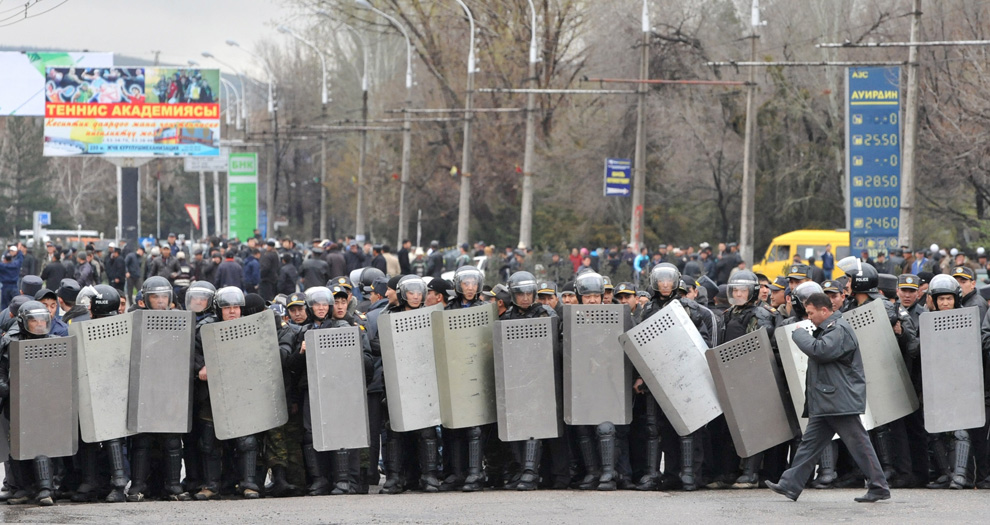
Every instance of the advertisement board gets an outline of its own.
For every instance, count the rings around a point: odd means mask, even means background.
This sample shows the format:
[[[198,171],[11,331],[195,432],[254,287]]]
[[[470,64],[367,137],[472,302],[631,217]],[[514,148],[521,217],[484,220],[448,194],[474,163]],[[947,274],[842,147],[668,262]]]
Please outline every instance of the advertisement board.
[[[219,70],[168,68],[114,67],[107,68],[57,68],[46,69],[44,156],[92,155],[130,157],[179,156],[219,156],[220,133]]]
[[[257,153],[233,153],[229,154],[228,181],[228,219],[229,236],[245,240],[253,236],[254,229],[258,227],[258,193],[257,184],[258,174]]]
[[[0,116],[43,116],[45,112],[46,75],[48,67],[76,68],[107,67],[113,66],[113,53],[65,52],[0,52],[0,69],[3,79],[0,89]]]

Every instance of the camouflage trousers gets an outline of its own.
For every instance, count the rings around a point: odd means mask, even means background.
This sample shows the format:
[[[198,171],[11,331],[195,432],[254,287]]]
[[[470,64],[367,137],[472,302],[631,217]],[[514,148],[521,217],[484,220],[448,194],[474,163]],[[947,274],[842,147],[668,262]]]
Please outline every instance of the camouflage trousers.
[[[303,425],[302,410],[290,415],[286,424],[264,432],[265,463],[269,468],[278,466],[285,467],[287,482],[303,488],[306,484],[306,477],[301,448],[301,439],[305,431]]]

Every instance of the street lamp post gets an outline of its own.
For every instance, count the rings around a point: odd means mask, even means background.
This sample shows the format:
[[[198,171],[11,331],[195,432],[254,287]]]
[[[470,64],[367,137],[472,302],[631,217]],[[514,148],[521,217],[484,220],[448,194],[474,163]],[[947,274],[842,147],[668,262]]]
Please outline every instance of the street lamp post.
[[[519,248],[527,248],[532,246],[533,172],[533,160],[535,145],[535,93],[531,91],[527,94],[526,117],[526,132],[524,152],[522,206],[520,216],[520,229]],[[527,83],[534,89],[538,87],[536,79],[536,65],[538,59],[536,33],[536,12],[532,0],[527,0],[531,13],[531,35]]]
[[[368,89],[369,84],[368,77],[368,52],[369,48],[365,39],[358,31],[346,23],[342,23],[361,43],[363,56],[362,85],[362,121],[361,140],[357,181],[357,193],[355,235],[363,239],[365,230],[364,191],[364,167],[367,150]],[[332,19],[331,13],[324,10],[317,10],[316,14]]]
[[[647,91],[647,85],[644,81],[638,85],[637,102],[637,128],[633,173],[632,211],[630,233],[630,242],[633,246],[635,252],[638,253],[643,243],[643,220],[645,196],[645,183],[646,161],[645,148],[646,144],[645,115],[645,102]],[[640,80],[647,80],[649,75],[649,61],[650,27],[646,0],[643,0],[641,20],[642,24],[641,47]]]
[[[247,93],[243,78],[244,76],[240,70],[222,61],[211,53],[205,51],[200,54],[204,57],[212,59],[221,65],[230,69],[235,73],[238,78],[241,90],[239,95],[240,105],[240,114],[243,118],[244,122],[245,133],[248,133],[249,123],[246,107],[246,97]],[[240,129],[239,123],[236,128]]]
[[[456,0],[468,17],[470,26],[470,33],[469,52],[467,64],[467,87],[465,101],[464,130],[463,142],[460,191],[458,212],[457,245],[468,242],[470,216],[471,170],[471,126],[474,88],[475,58],[474,42],[475,38],[475,23],[473,15],[467,5],[461,0]]]
[[[320,219],[319,234],[321,239],[326,238],[326,217],[327,213],[326,204],[326,176],[327,172],[326,165],[326,137],[324,133],[321,137],[321,143],[320,164],[321,168],[320,177]],[[314,50],[320,56],[322,71],[322,111],[325,116],[327,104],[329,100],[328,93],[327,72],[326,59],[324,53],[313,43],[303,38],[285,26],[278,26],[278,31],[289,35]]]
[[[412,103],[412,45],[406,29],[395,18],[376,8],[365,0],[356,0],[357,5],[369,9],[385,18],[402,33],[406,41],[407,47],[407,59],[405,81],[407,97],[405,103],[403,127],[403,139],[401,165],[400,188],[399,221],[396,246],[401,246],[402,242],[406,237],[407,227],[406,190],[408,184],[410,167],[411,145],[411,131],[410,110]]]

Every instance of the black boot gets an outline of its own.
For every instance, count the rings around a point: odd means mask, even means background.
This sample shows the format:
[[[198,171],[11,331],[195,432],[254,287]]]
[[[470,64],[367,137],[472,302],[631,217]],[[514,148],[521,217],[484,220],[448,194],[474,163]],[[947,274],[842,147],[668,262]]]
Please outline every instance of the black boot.
[[[449,429],[444,429],[444,434],[450,433],[455,437],[446,441],[449,448],[449,456],[450,464],[445,464],[444,467],[445,476],[440,487],[440,491],[444,492],[461,490],[465,480],[464,473],[465,466],[464,463],[465,443],[459,437],[459,430]]]
[[[222,472],[222,461],[219,448],[220,444],[216,437],[215,430],[212,422],[203,422],[198,444],[201,463],[201,473],[203,477],[203,487],[194,495],[194,499],[201,501],[220,499],[220,484]]]
[[[331,495],[342,495],[350,493],[351,489],[348,470],[350,457],[350,451],[346,450],[339,450],[334,453],[332,460],[333,472],[333,488],[330,492]]]
[[[284,466],[278,465],[271,466],[272,485],[270,489],[269,494],[274,497],[284,497],[295,496],[297,489],[297,487],[287,482],[286,477],[286,471]]]
[[[105,501],[111,503],[119,503],[126,502],[126,496],[124,491],[128,481],[125,468],[122,439],[114,439],[106,442],[111,469],[111,479],[112,491],[107,496]]]
[[[82,477],[82,482],[71,497],[71,501],[76,502],[95,502],[98,498],[99,477],[98,474],[98,464],[99,444],[80,443],[78,455]]]
[[[640,479],[636,486],[636,490],[645,491],[657,490],[659,477],[658,473],[660,450],[660,444],[659,439],[647,439],[647,458],[646,473]]]
[[[971,486],[968,477],[970,456],[971,442],[969,436],[968,431],[964,430],[954,432],[955,445],[955,449],[953,471],[949,488],[954,489],[962,489]]]
[[[581,490],[595,490],[597,486],[602,473],[601,468],[590,433],[580,432],[578,439],[578,445],[582,460],[585,466],[585,475],[577,487]]]
[[[939,475],[937,479],[927,484],[926,487],[930,489],[941,489],[948,488],[951,483],[952,471],[952,466],[949,461],[948,450],[942,436],[940,435],[934,437],[933,445],[935,465]]]
[[[514,490],[525,491],[536,490],[540,479],[539,472],[542,449],[542,444],[540,440],[534,439],[529,439],[524,444],[524,453],[522,469],[522,473]]]
[[[238,463],[241,480],[237,487],[242,496],[246,499],[260,499],[260,489],[255,481],[257,472],[257,457],[258,449],[256,435],[250,435],[238,438],[237,437],[236,444]]]
[[[467,475],[461,490],[467,492],[482,491],[485,480],[484,474],[482,470],[483,453],[482,448],[482,431],[481,427],[471,427],[465,430],[467,437]]]
[[[181,438],[175,434],[169,434],[165,436],[166,458],[166,488],[166,495],[169,500],[174,501],[190,501],[193,497],[186,491],[185,491],[181,482],[182,466],[183,459]]]
[[[150,467],[149,449],[144,446],[132,449],[131,458],[131,462],[132,482],[127,494],[126,498],[128,502],[138,502],[143,501],[147,494],[148,490],[147,480],[148,478]],[[134,444],[138,441],[134,439]]]
[[[311,483],[307,489],[307,494],[311,496],[329,495],[330,486],[329,482],[324,474],[320,464],[318,452],[315,450],[312,444],[303,444],[302,449],[305,467]]]
[[[695,491],[697,487],[694,470],[694,444],[693,435],[689,435],[680,437],[681,453],[681,467],[680,476],[683,490],[688,491]]]
[[[818,472],[817,476],[810,486],[816,489],[827,489],[832,488],[837,477],[835,468],[838,444],[833,441],[825,448],[820,456]]]
[[[733,488],[740,489],[749,489],[758,487],[759,477],[759,469],[762,463],[764,454],[761,452],[742,460],[743,470],[742,474],[738,477],[733,485]]]
[[[381,489],[381,493],[386,494],[398,494],[405,491],[405,483],[402,477],[402,445],[398,436],[390,435],[395,433],[391,431],[386,443],[385,458],[386,480]]]
[[[883,471],[884,475],[887,480],[893,479],[896,473],[893,464],[892,449],[890,441],[890,428],[885,425],[875,429],[874,439],[876,447],[876,452]]]
[[[601,463],[602,473],[599,479],[597,490],[602,491],[611,491],[616,490],[615,452],[616,448],[616,430],[614,425],[608,421],[599,425],[597,429],[597,433]]]
[[[421,431],[419,442],[421,475],[420,482],[421,489],[425,492],[439,492],[440,486],[440,481],[437,477],[439,469],[439,454],[435,428],[432,427]],[[467,480],[462,490],[466,490],[467,485]],[[470,442],[469,444],[469,463],[470,461]],[[480,456],[480,445],[478,452]]]
[[[53,471],[52,462],[50,458],[46,456],[37,456],[34,461],[36,481],[38,489],[36,497],[37,504],[41,506],[50,506],[54,505]]]

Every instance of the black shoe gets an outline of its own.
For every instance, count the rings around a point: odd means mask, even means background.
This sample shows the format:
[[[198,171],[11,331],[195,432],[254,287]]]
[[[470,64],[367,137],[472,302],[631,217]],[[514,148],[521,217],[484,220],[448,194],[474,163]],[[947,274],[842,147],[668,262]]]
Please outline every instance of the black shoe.
[[[883,494],[879,494],[868,492],[862,497],[854,498],[854,501],[859,502],[872,503],[884,500],[890,499],[890,495],[889,492]]]
[[[779,485],[768,480],[765,480],[765,484],[768,488],[777,493],[783,495],[793,501],[796,501],[800,495],[788,491],[784,489]]]

